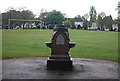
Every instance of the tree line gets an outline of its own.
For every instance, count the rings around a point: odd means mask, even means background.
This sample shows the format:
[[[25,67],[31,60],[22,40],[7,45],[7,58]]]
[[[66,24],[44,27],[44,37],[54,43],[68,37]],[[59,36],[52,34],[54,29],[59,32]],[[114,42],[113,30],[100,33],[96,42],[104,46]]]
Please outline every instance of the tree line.
[[[105,12],[102,12],[97,15],[97,12],[94,6],[91,6],[90,9],[89,13],[82,15],[84,16],[77,15],[73,18],[68,18],[67,19],[66,14],[62,13],[59,11],[54,10],[49,12],[47,10],[43,9],[42,8],[38,17],[36,17],[36,16],[32,11],[24,9],[25,8],[19,8],[19,10],[13,9],[15,8],[10,8],[10,9],[3,13],[1,13],[2,15],[2,27],[4,28],[8,28],[9,20],[10,19],[17,19],[32,20],[40,20],[40,24],[38,25],[44,26],[48,26],[46,27],[52,28],[56,25],[61,25],[63,24],[70,28],[76,28],[75,25],[75,18],[81,19],[82,20],[84,29],[86,30],[89,28],[87,27],[92,27],[95,23],[97,27],[101,28],[101,30],[104,30],[106,28],[110,29],[111,31],[113,30],[112,27],[113,24],[118,24],[119,18],[113,20],[112,16],[111,15],[107,16],[106,16]],[[11,22],[11,27],[12,27],[19,25],[27,23],[25,22],[21,22],[17,21],[15,22]],[[79,29],[78,27],[77,29]]]
[[[9,10],[5,11],[7,12],[2,13],[2,26],[3,28],[7,28],[9,23],[8,24],[9,19],[24,19],[27,20],[25,19],[29,20],[30,18],[30,20],[34,19],[35,16],[32,11],[23,9],[21,10],[22,9],[17,10],[13,8],[9,8]],[[11,26],[16,26],[21,24],[26,22],[11,22]]]

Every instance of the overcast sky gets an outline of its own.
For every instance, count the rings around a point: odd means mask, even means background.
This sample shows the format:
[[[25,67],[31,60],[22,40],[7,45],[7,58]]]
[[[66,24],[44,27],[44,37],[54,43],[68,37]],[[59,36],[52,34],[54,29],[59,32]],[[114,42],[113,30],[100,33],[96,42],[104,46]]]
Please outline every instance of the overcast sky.
[[[115,10],[117,7],[117,5],[120,0],[1,0],[0,5],[0,12],[5,12],[8,7],[12,7],[11,6],[15,8],[22,7],[27,7],[27,9],[31,10],[31,11],[35,13],[33,14],[38,14],[42,8],[47,9],[47,11],[55,10],[60,11],[63,13],[66,13],[67,15],[67,17],[75,17],[76,15],[80,15],[82,16],[87,13],[89,13],[90,9],[90,6],[94,6],[97,12],[98,13],[105,12],[107,16],[108,15],[112,15],[113,19],[116,18],[117,18],[117,11]]]

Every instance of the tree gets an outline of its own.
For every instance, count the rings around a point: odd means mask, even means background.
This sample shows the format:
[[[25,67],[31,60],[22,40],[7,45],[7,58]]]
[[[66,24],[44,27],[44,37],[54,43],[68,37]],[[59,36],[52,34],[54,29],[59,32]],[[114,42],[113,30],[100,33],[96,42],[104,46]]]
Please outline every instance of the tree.
[[[88,14],[84,14],[83,18],[82,16],[83,20],[83,26],[86,31],[88,28],[88,20],[86,20],[90,17],[89,16]]]
[[[70,26],[70,22],[71,21],[67,20],[64,22],[64,25],[68,27],[68,28],[72,27]]]
[[[92,22],[91,21],[87,21],[87,27],[91,27],[92,26]]]
[[[65,19],[66,17],[67,19],[67,14],[66,13],[62,13]]]
[[[75,24],[75,19],[73,18],[70,19],[65,21],[64,24],[66,26],[70,28],[74,29],[75,25],[74,22]]]
[[[0,11],[0,29],[2,29],[2,15]]]
[[[83,25],[84,29],[87,30],[87,20],[84,20]]]
[[[120,33],[120,18],[118,16],[118,30]]]
[[[87,20],[84,15],[83,17],[82,15],[83,25],[84,29],[87,30]]]
[[[72,18],[69,20],[71,28],[74,29],[75,25],[75,20],[76,19]]]
[[[118,19],[114,19],[113,22],[113,24],[118,24]]]
[[[80,17],[82,16],[79,15],[75,16],[75,18],[82,18]]]
[[[87,20],[89,17],[89,15],[88,14],[84,14],[84,18]]]
[[[117,11],[118,9],[118,30],[120,33],[120,0],[118,3]]]
[[[26,19],[30,20],[34,18],[35,16],[32,11],[28,10],[25,10],[21,12],[20,12],[19,16],[20,14],[19,18],[22,19]]]
[[[101,16],[102,15],[98,15],[97,22],[97,26],[102,28],[100,29],[103,30],[105,29],[103,27],[104,23],[103,25],[103,20]]]
[[[112,32],[113,29],[112,28],[113,20],[111,15],[109,16],[104,17],[103,21],[104,19],[104,25],[107,29],[108,27]]]
[[[97,13],[95,8],[96,7],[92,6],[91,5],[89,13],[90,17],[90,21],[93,22],[97,21],[96,20],[96,17]]]
[[[63,14],[59,11],[54,10],[50,12],[49,12],[46,18],[47,24],[56,25],[58,25],[59,23],[59,25],[63,24],[64,18]]]
[[[117,11],[118,9],[118,18],[120,18],[120,2],[119,0],[118,5],[116,9]]]
[[[47,10],[43,9],[41,9],[39,17],[38,17],[41,21],[41,25],[45,26],[47,24],[46,19],[46,18],[48,14]]]
[[[105,20],[104,22],[104,17],[106,17],[106,16],[105,12],[102,12],[98,14],[97,22],[97,26],[100,27],[103,32],[104,30],[104,26]]]
[[[3,26],[3,27],[8,26],[8,20],[11,19],[27,19],[25,20],[33,19],[35,17],[32,11],[23,9],[21,10],[20,11],[10,7],[6,12],[2,13],[2,18],[3,24],[2,22]],[[11,25],[14,26],[18,25],[21,23],[19,22],[15,21],[17,22],[11,22]]]
[[[104,12],[102,12],[97,15],[99,15],[103,18],[102,19],[106,16],[106,13]]]

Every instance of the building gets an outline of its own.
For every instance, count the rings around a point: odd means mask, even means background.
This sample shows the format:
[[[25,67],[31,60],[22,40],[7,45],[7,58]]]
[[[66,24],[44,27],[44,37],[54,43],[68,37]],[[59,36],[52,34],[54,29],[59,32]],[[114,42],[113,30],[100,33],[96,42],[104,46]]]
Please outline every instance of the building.
[[[117,24],[113,24],[112,27],[114,31],[118,31],[118,25]]]
[[[74,22],[76,29],[83,29],[83,20],[80,18],[74,18],[75,20],[75,24]]]

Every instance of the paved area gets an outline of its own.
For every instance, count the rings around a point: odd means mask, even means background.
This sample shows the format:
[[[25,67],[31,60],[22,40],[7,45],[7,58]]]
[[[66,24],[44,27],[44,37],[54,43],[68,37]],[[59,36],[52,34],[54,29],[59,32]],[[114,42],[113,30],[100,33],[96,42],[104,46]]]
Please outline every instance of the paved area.
[[[2,80],[2,60],[0,60],[0,81]]]
[[[91,59],[77,58],[73,58],[73,63],[74,69],[71,71],[54,70],[48,70],[46,66],[46,62],[47,58],[46,57],[42,57],[40,58],[25,58],[17,59],[3,60],[2,63],[2,78],[5,79],[118,79],[118,63],[109,61],[99,60]],[[1,66],[0,68],[1,70]]]

